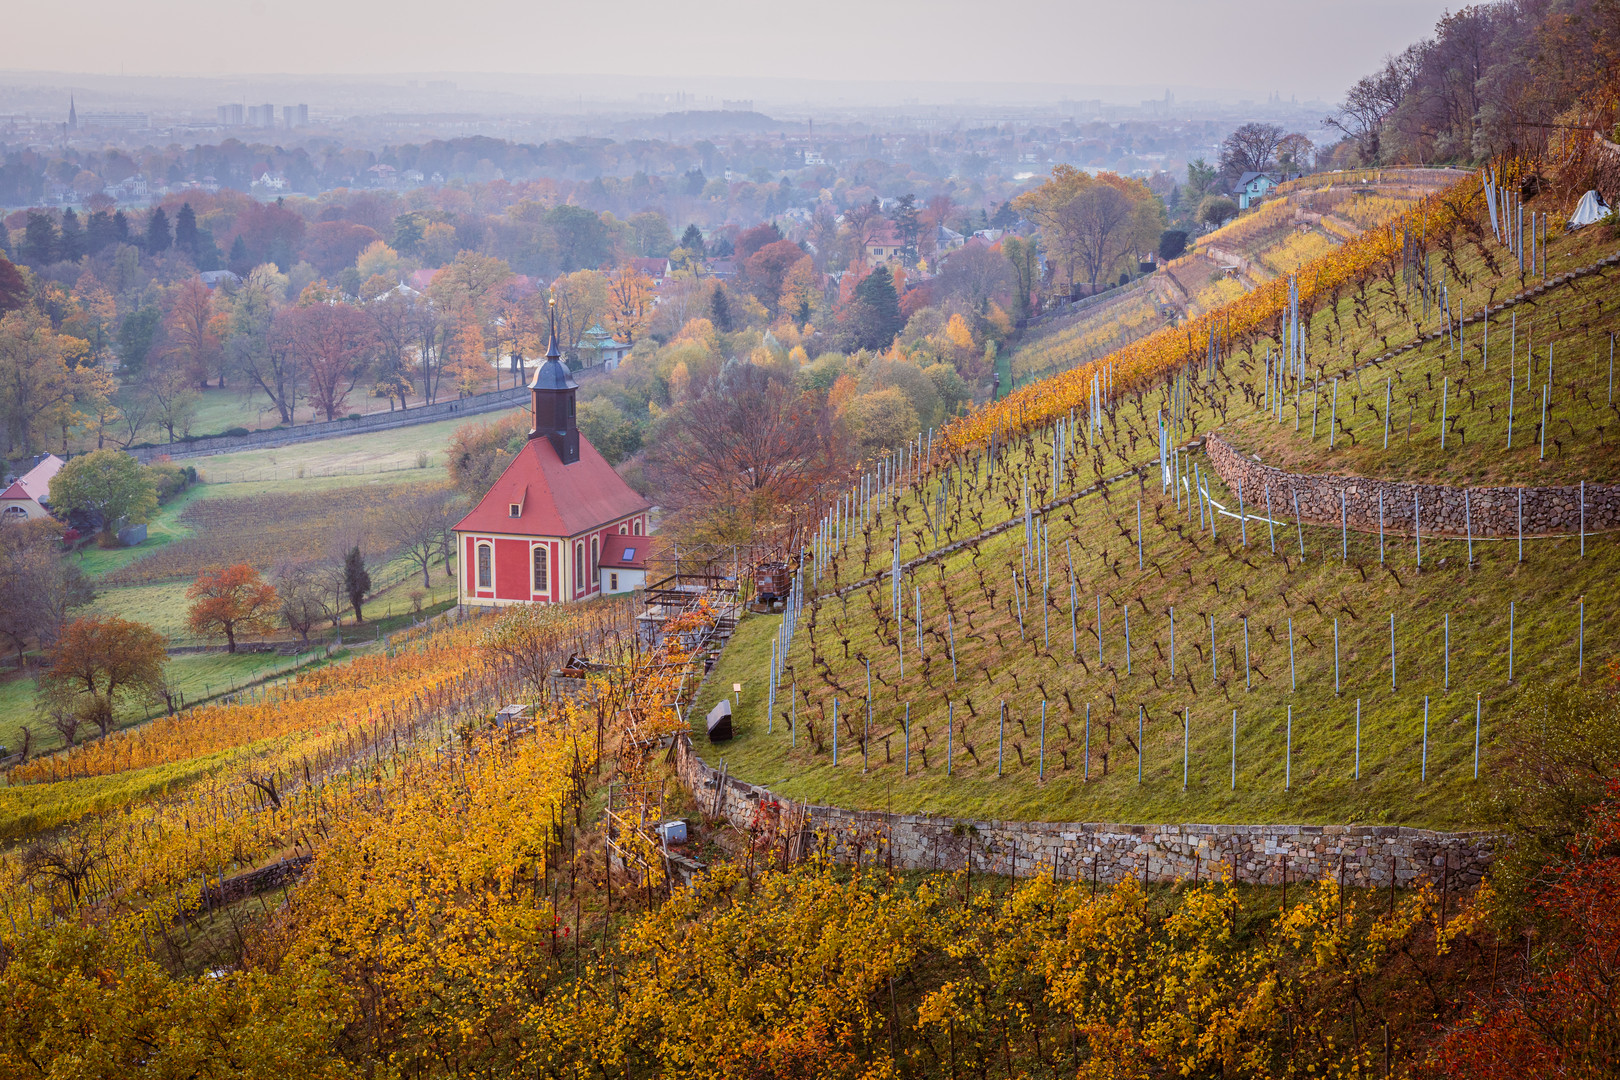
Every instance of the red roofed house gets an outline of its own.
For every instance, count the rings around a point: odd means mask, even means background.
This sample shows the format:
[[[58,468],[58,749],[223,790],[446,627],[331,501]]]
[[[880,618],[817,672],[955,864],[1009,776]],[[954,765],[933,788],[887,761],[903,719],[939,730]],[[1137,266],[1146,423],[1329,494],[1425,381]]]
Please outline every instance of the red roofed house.
[[[48,513],[50,482],[66,462],[51,453],[40,457],[32,469],[0,492],[0,518],[7,521],[48,518]]]
[[[577,385],[561,362],[553,316],[549,349],[531,384],[533,427],[526,443],[483,498],[454,528],[458,545],[460,603],[477,606],[503,606],[511,603],[572,601],[602,595],[600,570],[604,548],[616,536],[639,537],[647,533],[649,504],[633,491],[578,431],[575,413]]]
[[[655,290],[660,289],[671,270],[670,261],[666,258],[637,257],[630,260],[631,266],[650,280]]]

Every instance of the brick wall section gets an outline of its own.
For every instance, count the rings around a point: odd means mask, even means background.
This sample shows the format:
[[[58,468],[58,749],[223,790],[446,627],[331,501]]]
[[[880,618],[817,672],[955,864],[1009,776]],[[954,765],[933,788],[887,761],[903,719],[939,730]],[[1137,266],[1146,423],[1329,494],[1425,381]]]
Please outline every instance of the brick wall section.
[[[858,842],[866,859],[893,860],[895,866],[911,870],[960,869],[969,859],[975,871],[1023,875],[1051,873],[1055,862],[1059,877],[1108,883],[1128,877],[1166,883],[1229,872],[1235,858],[1237,878],[1244,882],[1279,883],[1285,868],[1290,882],[1338,875],[1342,863],[1345,883],[1365,887],[1409,886],[1426,879],[1438,882],[1446,865],[1453,888],[1476,886],[1492,856],[1496,837],[1483,833],[1448,833],[1402,827],[1277,825],[1158,825],[960,820],[926,815],[852,811],[834,807],[806,806],[810,827],[841,861],[853,860]],[[737,829],[748,829],[759,799],[790,803],[764,788],[727,777],[720,797],[720,772],[705,763],[684,735],[672,747],[678,776],[706,814],[719,805],[722,815]]]
[[[1581,528],[1581,490],[1579,486],[1459,488],[1441,485],[1388,481],[1351,475],[1295,474],[1256,462],[1215,433],[1205,438],[1204,449],[1217,475],[1235,496],[1240,480],[1246,511],[1263,515],[1268,485],[1275,519],[1292,520],[1294,495],[1298,496],[1300,517],[1308,523],[1340,525],[1342,492],[1349,529],[1375,533],[1379,527],[1379,495],[1383,494],[1383,527],[1388,533],[1412,533],[1415,491],[1423,535],[1465,536],[1470,517],[1475,537],[1518,535],[1519,492],[1523,492],[1524,535],[1569,535]],[[1585,527],[1588,533],[1620,528],[1620,484],[1588,484],[1585,488]]]

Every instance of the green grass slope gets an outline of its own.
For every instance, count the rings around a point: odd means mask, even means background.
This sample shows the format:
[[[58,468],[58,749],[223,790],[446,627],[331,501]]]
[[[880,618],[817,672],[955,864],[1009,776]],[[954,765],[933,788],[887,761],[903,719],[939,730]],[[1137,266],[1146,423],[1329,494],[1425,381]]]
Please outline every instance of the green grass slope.
[[[1169,388],[1120,401],[1096,437],[1043,430],[1003,445],[995,465],[982,453],[906,487],[824,567],[794,643],[774,718],[764,715],[774,618],[746,619],[693,713],[741,682],[735,742],[706,751],[740,776],[792,797],[881,810],[1056,820],[1470,824],[1478,715],[1481,771],[1510,750],[1496,732],[1527,686],[1604,677],[1620,631],[1620,547],[1615,536],[1563,539],[1527,541],[1522,563],[1512,542],[1456,541],[1423,540],[1421,570],[1412,539],[1297,525],[1278,507],[1274,522],[1211,519],[1183,491],[1160,491],[1155,415],[1170,404]],[[1299,432],[1262,408],[1266,343],[1227,355],[1215,375],[1181,379],[1179,441],[1218,429],[1277,463],[1323,471],[1527,484],[1614,479],[1593,353],[1620,302],[1620,275],[1605,274],[1550,289],[1519,307],[1553,344],[1555,380],[1571,422],[1560,457],[1520,449],[1520,415],[1512,456],[1497,447],[1477,329],[1465,331],[1463,355],[1434,343],[1363,370],[1358,405],[1386,376],[1412,392],[1455,374],[1463,384],[1465,438],[1414,437],[1372,446],[1372,413],[1349,409],[1353,442],[1340,430],[1329,452],[1323,412],[1313,441],[1306,407]],[[1425,316],[1396,277],[1317,314],[1310,324],[1311,376],[1330,380],[1438,326],[1438,304]],[[1530,286],[1489,242],[1455,247],[1448,291],[1453,311],[1502,300]],[[1606,232],[1555,238],[1551,273],[1586,265],[1614,249]],[[904,608],[895,622],[888,576],[898,522],[904,572]],[[1136,468],[1139,473],[1088,494],[1097,480]],[[1208,463],[1195,453],[1184,460],[1207,479]],[[965,540],[959,551],[926,558],[943,544]],[[1490,380],[1498,379],[1497,340],[1492,336]],[[1212,497],[1229,506],[1236,500],[1215,482]],[[831,714],[838,704],[837,764]]]

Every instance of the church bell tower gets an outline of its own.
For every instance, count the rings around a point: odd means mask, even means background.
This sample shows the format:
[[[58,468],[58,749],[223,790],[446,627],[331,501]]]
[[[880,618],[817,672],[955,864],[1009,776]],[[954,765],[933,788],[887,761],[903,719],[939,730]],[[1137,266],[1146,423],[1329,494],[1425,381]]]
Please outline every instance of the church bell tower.
[[[549,303],[550,339],[544,361],[539,367],[529,387],[531,391],[533,427],[527,438],[532,439],[543,437],[549,440],[563,464],[573,464],[579,460],[579,435],[576,422],[576,384],[567,368],[561,361],[556,329],[555,302],[553,297]]]

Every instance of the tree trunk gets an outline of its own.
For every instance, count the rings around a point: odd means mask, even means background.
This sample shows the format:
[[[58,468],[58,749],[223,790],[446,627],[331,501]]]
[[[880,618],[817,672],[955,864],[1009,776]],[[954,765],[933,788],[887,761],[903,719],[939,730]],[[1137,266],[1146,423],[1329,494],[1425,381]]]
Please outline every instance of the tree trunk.
[[[227,624],[225,628],[227,639],[227,652],[233,655],[236,650],[236,644],[234,636],[234,629],[231,625]]]

